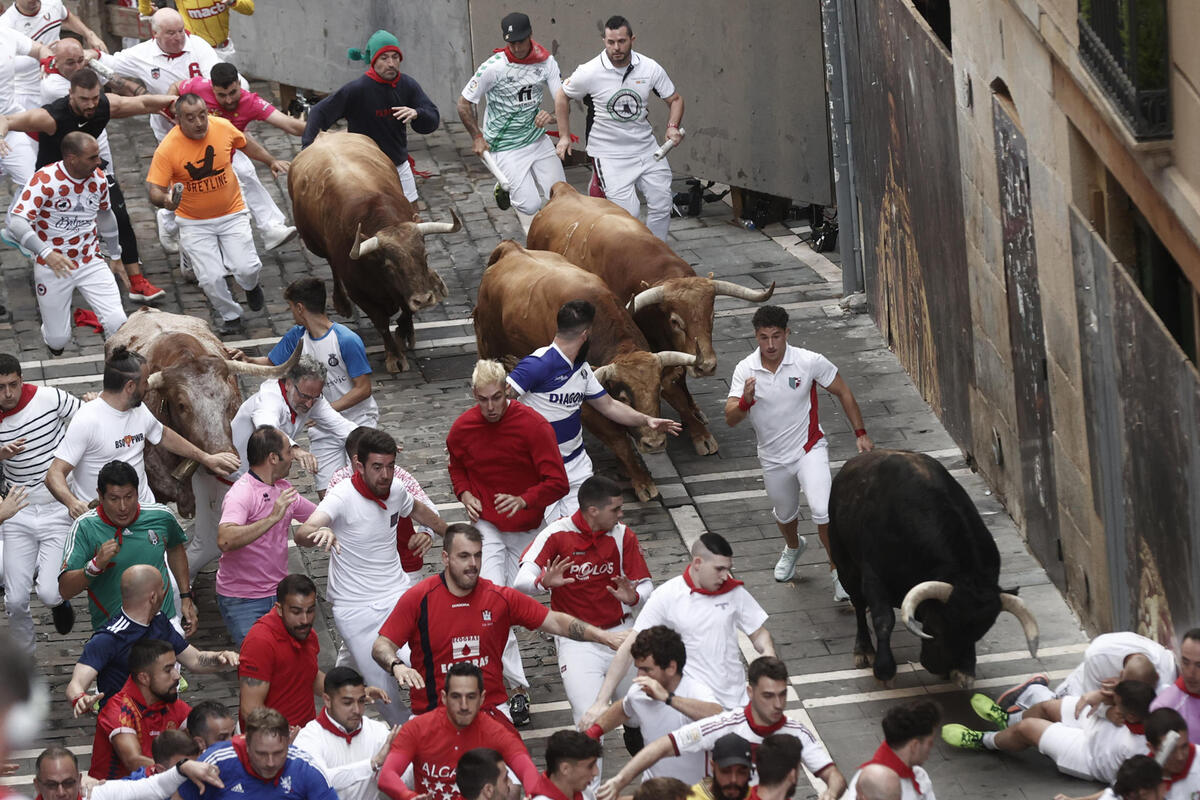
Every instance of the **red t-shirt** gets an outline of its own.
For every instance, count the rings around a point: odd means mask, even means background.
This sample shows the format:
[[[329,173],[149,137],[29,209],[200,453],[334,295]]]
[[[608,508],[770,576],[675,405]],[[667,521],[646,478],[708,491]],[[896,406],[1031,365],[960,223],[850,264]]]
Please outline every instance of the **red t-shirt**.
[[[171,703],[161,702],[148,703],[131,677],[121,689],[101,710],[97,720],[89,775],[102,780],[122,778],[130,774],[114,751],[111,739],[117,734],[132,733],[138,737],[141,753],[149,759],[153,741],[162,731],[184,727],[191,708],[185,701],[178,699]]]
[[[278,612],[274,608],[262,616],[251,628],[242,644],[238,673],[240,678],[256,678],[270,683],[265,705],[280,712],[292,726],[303,726],[316,717],[313,687],[318,673],[317,659],[320,648],[318,638],[313,631],[302,641],[296,640],[287,630]]]
[[[562,556],[572,562],[563,576],[575,579],[573,584],[551,591],[551,609],[571,615],[603,629],[619,624],[627,613],[621,602],[607,591],[614,577],[622,574],[634,583],[651,577],[634,531],[619,522],[608,532],[592,532],[578,510],[573,516],[551,523],[536,537],[522,556],[522,562],[532,561],[544,570],[556,557]]]
[[[498,752],[524,785],[533,787],[539,783],[538,773],[520,736],[511,728],[481,712],[467,728],[459,730],[450,720],[446,710],[438,708],[411,718],[401,729],[392,742],[390,751],[378,779],[378,788],[394,800],[408,800],[421,794],[429,794],[432,800],[464,800],[458,791],[456,776],[457,765],[462,755],[475,748],[486,747]],[[411,763],[413,769],[414,789],[409,789],[400,778]]]
[[[484,675],[485,694],[484,707],[489,708],[506,702],[507,696],[503,681],[501,659],[510,629],[513,625],[537,630],[544,622],[549,612],[544,606],[518,591],[480,578],[472,593],[464,597],[456,597],[446,588],[444,575],[435,575],[423,580],[405,592],[380,630],[381,634],[397,644],[410,646],[412,668],[422,673],[426,684],[425,689],[410,689],[410,701],[414,715],[438,707],[445,674],[454,662],[469,661],[480,667]]]

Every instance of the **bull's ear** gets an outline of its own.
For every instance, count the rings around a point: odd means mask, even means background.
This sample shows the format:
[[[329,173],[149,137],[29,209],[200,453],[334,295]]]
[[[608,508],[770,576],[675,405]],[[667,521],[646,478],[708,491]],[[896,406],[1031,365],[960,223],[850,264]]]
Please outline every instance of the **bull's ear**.
[[[640,286],[641,290],[649,289],[650,288],[650,284],[646,281],[642,280]]]

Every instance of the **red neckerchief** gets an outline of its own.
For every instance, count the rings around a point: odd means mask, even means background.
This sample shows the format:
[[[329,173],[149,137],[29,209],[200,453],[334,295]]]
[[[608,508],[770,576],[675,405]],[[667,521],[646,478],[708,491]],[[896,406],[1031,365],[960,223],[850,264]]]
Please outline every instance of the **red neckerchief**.
[[[21,393],[17,404],[12,410],[8,411],[0,410],[0,421],[23,410],[33,398],[37,389],[36,385],[30,384],[22,384]]]
[[[294,424],[297,417],[297,412],[292,407],[287,397],[287,391],[285,381],[284,379],[279,379],[278,383],[280,391],[286,406],[290,413],[290,421]]]
[[[872,764],[879,764],[893,771],[902,778],[909,779],[918,795],[921,790],[917,782],[915,774],[911,767],[903,762],[884,741],[875,752],[870,760],[860,765],[860,769]]]
[[[248,756],[248,752],[244,735],[234,735],[231,741],[233,748],[246,772],[253,777],[261,781],[274,785],[278,785],[279,780],[285,770],[281,768],[274,778],[269,779],[261,776],[254,769]]]
[[[684,580],[691,592],[706,595],[720,595],[731,591],[743,585],[742,581],[730,577],[716,591],[710,591],[696,585],[692,580],[690,576],[690,563],[685,569],[683,573]]]
[[[351,482],[354,488],[364,497],[380,506],[382,508],[386,509],[386,503],[384,502],[390,494],[390,485],[388,494],[382,500],[372,492],[366,485],[361,473],[355,472],[351,478]]]
[[[373,65],[368,68],[365,74],[375,82],[393,87],[397,86],[401,79],[402,74],[398,73],[396,78],[390,81],[382,78],[374,69]]]
[[[1144,723],[1126,723],[1126,727],[1135,735],[1144,735]]]
[[[1187,690],[1182,676],[1178,678],[1175,684],[1178,689],[1179,689],[1192,698],[1196,698],[1200,699],[1200,694],[1194,693]]]
[[[786,715],[782,716],[780,720],[772,725],[766,726],[760,725],[754,721],[751,705],[748,703],[744,708],[744,714],[748,725],[753,733],[764,738],[779,731],[786,724],[787,720]]]
[[[510,63],[527,64],[541,63],[550,57],[550,53],[545,48],[535,41],[531,40],[531,49],[525,58],[518,58],[514,56],[509,46],[502,48],[494,49],[494,53],[504,52],[507,58]]]
[[[352,744],[354,738],[362,732],[363,728],[361,724],[359,728],[353,731],[348,732],[338,723],[327,715],[327,709],[323,708],[317,716],[317,722],[322,728],[334,735],[345,740],[348,745]]]
[[[1173,783],[1186,777],[1191,770],[1195,758],[1196,750],[1196,745],[1189,745],[1189,754],[1186,762],[1179,772],[1171,775],[1164,774],[1164,780],[1168,789],[1168,791]]]
[[[123,533],[129,526],[122,528],[108,518],[105,512],[102,504],[97,507],[97,512],[100,519],[106,524],[115,529],[114,537],[120,547],[123,542]],[[140,503],[133,521],[135,522],[140,514]],[[112,568],[114,565],[110,563],[107,568]]]

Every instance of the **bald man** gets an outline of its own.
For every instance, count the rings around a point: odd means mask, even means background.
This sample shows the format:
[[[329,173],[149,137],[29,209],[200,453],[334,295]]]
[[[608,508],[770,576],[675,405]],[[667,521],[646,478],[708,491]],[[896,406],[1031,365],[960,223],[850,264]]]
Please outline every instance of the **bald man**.
[[[129,675],[128,654],[134,643],[145,638],[160,639],[171,644],[181,665],[195,673],[208,673],[233,670],[238,666],[238,653],[231,651],[201,651],[188,643],[160,609],[166,593],[159,569],[154,565],[140,564],[127,568],[121,578],[122,609],[87,642],[65,692],[74,709],[75,716],[85,713],[98,701],[102,704],[121,689]],[[97,683],[96,692],[89,691],[94,679]]]
[[[855,800],[901,800],[901,785],[899,775],[894,771],[880,764],[868,764],[859,772]]]

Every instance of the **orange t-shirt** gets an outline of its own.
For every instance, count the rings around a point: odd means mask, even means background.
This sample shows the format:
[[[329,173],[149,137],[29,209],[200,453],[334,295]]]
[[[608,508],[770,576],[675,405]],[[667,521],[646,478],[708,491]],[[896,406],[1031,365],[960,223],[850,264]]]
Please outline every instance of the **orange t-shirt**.
[[[169,189],[175,183],[183,183],[184,190],[180,204],[175,213],[180,217],[197,220],[211,219],[243,211],[245,207],[238,182],[233,172],[232,157],[234,150],[244,147],[246,143],[244,135],[225,119],[209,115],[207,135],[201,140],[189,139],[176,125],[163,139],[155,151],[147,177],[148,182]]]

